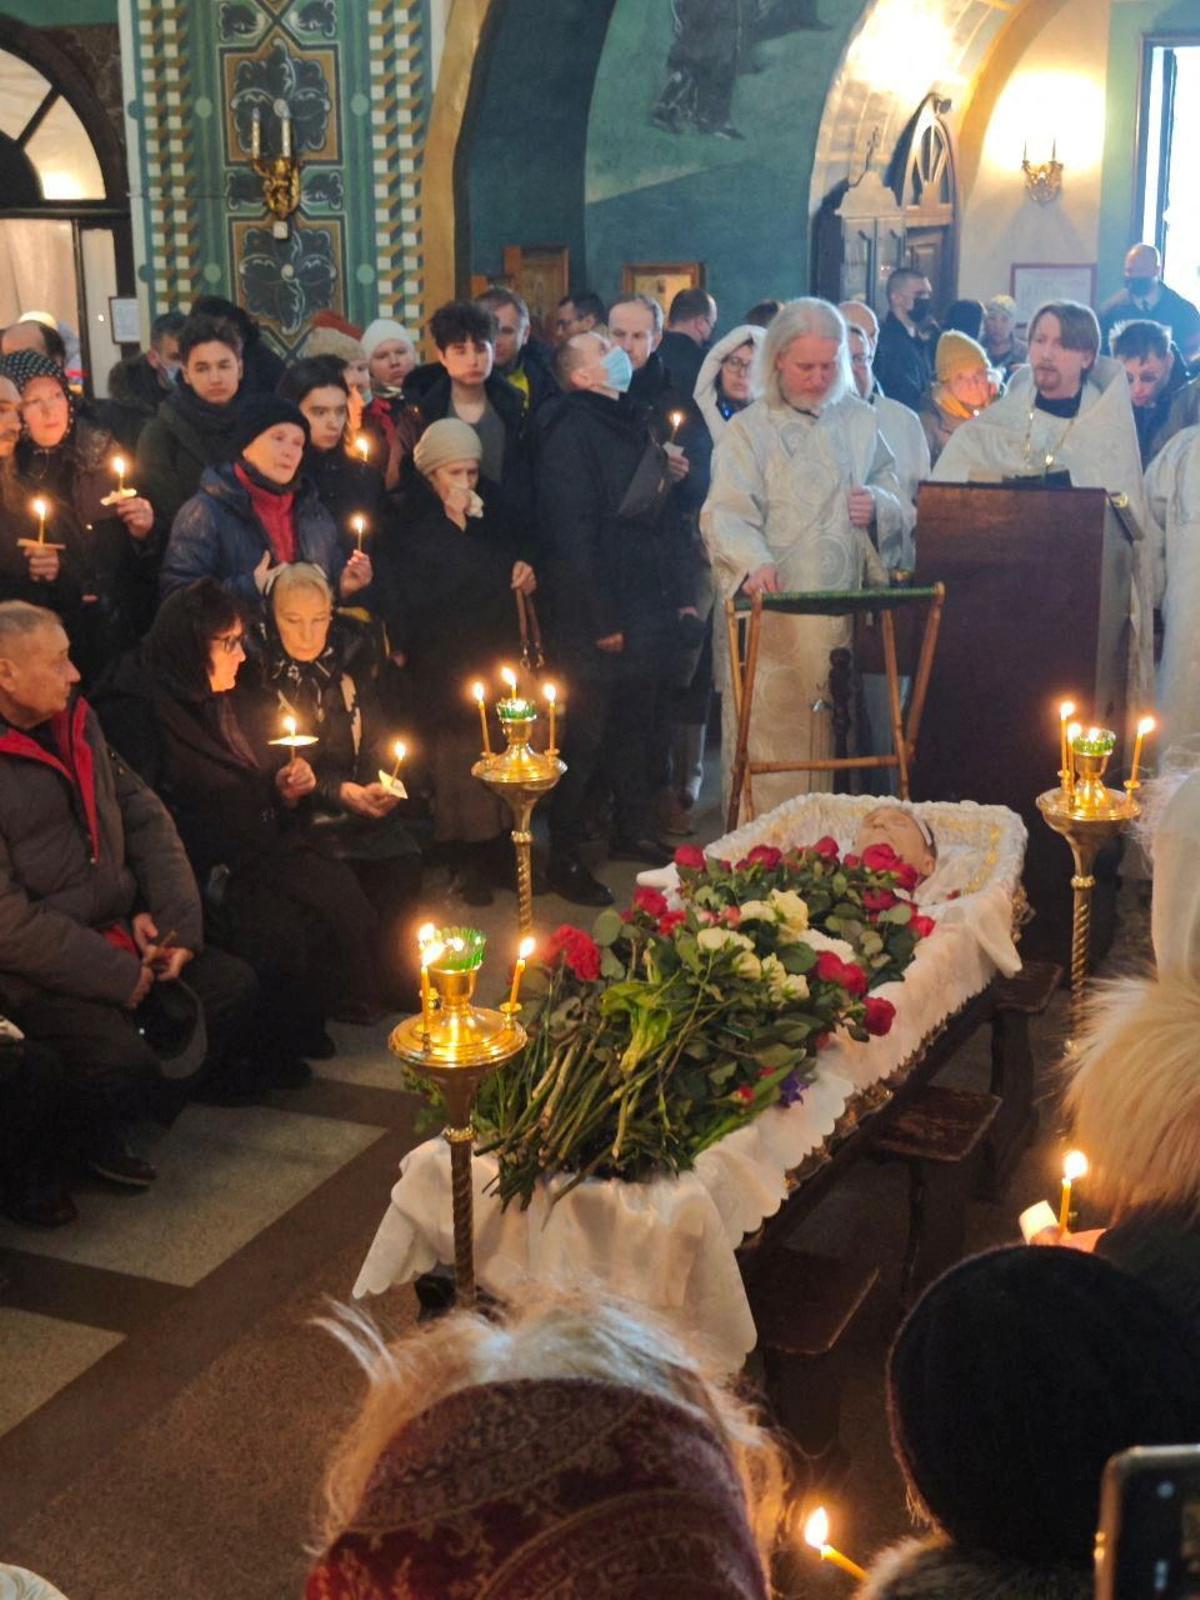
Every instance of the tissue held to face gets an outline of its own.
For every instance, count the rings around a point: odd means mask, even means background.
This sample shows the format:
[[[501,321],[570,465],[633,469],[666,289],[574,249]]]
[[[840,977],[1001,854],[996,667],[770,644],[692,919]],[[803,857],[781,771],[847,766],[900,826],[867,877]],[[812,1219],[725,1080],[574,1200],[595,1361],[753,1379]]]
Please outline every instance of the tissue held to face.
[[[937,861],[936,843],[931,844],[911,812],[898,805],[880,805],[865,815],[855,841],[854,851],[860,855],[872,845],[885,844],[892,848],[900,860],[914,868],[922,880],[929,877],[936,869]]]

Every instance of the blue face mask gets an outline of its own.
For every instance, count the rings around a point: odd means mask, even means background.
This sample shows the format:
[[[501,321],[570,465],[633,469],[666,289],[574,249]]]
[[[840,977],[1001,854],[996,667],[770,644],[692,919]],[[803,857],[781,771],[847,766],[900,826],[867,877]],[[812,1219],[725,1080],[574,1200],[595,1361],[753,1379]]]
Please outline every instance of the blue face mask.
[[[627,392],[632,382],[633,369],[630,357],[624,349],[615,345],[604,355],[603,362],[607,386],[621,393]]]

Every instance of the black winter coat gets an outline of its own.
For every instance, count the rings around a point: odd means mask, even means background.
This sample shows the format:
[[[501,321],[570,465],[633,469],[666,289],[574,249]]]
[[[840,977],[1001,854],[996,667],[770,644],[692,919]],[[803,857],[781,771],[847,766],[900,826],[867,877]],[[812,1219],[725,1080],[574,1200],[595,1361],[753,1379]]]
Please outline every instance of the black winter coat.
[[[352,549],[354,540],[351,519],[356,513],[365,516],[368,530],[363,547],[370,554],[381,529],[384,507],[383,473],[376,465],[362,461],[341,448],[326,451],[316,450],[310,446],[305,452],[301,473],[313,485],[320,500],[333,517],[343,543]]]
[[[694,394],[695,387],[707,350],[686,334],[668,329],[664,334],[657,352],[666,371],[671,386],[680,397],[690,401]]]
[[[527,432],[527,418],[521,395],[494,370],[484,384],[487,397],[504,427],[505,445],[500,491],[500,509],[505,518],[517,525],[529,519],[533,500]],[[416,430],[408,450],[430,424],[451,414],[452,383],[446,369],[438,362],[417,367],[409,374],[404,387],[405,410],[400,421],[401,432]]]
[[[137,485],[154,506],[156,523],[165,538],[180,507],[198,491],[204,468],[234,461],[237,454],[231,439],[238,408],[238,397],[225,406],[216,407],[199,400],[191,390],[183,387],[163,400],[155,417],[144,427],[138,444]]]
[[[426,731],[449,718],[464,722],[477,715],[467,690],[475,678],[493,682],[498,663],[517,659],[520,641],[516,602],[511,586],[512,565],[518,558],[530,559],[494,509],[499,497],[495,486],[481,479],[478,491],[485,505],[482,519],[468,518],[465,532],[446,516],[440,499],[423,477],[414,473],[397,513],[398,525],[382,543],[379,558],[389,643],[406,656],[416,715]]]
[[[571,660],[573,670],[601,676],[623,676],[642,671],[648,659],[673,632],[677,608],[695,603],[688,572],[687,549],[662,449],[655,443],[645,409],[623,395],[617,399],[587,391],[573,391],[539,413],[536,446],[539,530],[544,550],[541,578],[550,600],[550,626],[555,649]],[[625,634],[625,651],[616,657],[597,650],[596,640],[618,633]]]
[[[156,413],[169,392],[160,380],[158,371],[150,363],[144,353],[116,362],[108,376],[108,397],[97,402],[94,408],[97,419],[128,452],[136,452],[141,433]]]
[[[101,930],[126,921],[139,909],[150,910],[164,934],[174,928],[180,944],[197,951],[203,944],[199,895],[178,835],[160,799],[125,763],[111,755],[98,719],[81,696],[52,723],[59,759],[29,734],[0,723],[0,987],[13,1004],[28,985],[121,1006],[133,991],[139,977],[139,958],[105,938]]]
[[[880,387],[887,397],[898,401],[918,413],[922,410],[931,387],[933,346],[936,340],[913,336],[890,310],[881,327],[874,362],[874,371]]]

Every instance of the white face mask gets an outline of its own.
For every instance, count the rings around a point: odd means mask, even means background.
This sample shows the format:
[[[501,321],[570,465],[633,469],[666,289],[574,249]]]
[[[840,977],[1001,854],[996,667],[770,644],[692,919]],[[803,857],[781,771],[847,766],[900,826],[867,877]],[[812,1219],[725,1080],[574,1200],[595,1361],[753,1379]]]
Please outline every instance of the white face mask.
[[[160,368],[163,382],[168,386],[172,387],[176,386],[181,368],[181,362],[164,362]]]

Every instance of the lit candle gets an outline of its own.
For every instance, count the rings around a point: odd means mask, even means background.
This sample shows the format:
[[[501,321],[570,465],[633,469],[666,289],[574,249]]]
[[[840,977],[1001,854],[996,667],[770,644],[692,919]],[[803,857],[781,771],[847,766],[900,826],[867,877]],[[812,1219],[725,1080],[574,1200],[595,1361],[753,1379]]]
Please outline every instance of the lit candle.
[[[518,956],[514,969],[509,998],[509,1005],[514,1008],[518,1007],[521,982],[528,958],[532,955],[535,948],[536,942],[531,936],[521,940],[518,951]]]
[[[32,510],[39,520],[38,544],[45,543],[45,528],[48,511],[47,501],[39,497],[32,502]]]
[[[1071,787],[1071,770],[1067,731],[1069,721],[1074,715],[1076,707],[1074,702],[1068,700],[1060,703],[1059,709],[1060,721],[1060,744],[1061,748],[1060,765],[1060,778],[1063,790],[1069,794]]]
[[[112,459],[112,468],[118,477],[118,494],[123,496],[125,492],[125,478],[126,464],[123,456],[117,455]]]
[[[818,1551],[822,1560],[828,1561],[856,1579],[861,1580],[866,1577],[866,1571],[828,1543],[829,1519],[824,1507],[818,1507],[807,1520],[804,1529],[804,1540],[812,1547]]]
[[[685,413],[680,410],[676,410],[669,413],[669,418],[671,425],[670,442],[675,442],[679,429],[682,425],[685,419]]]
[[[515,697],[517,692],[518,687],[516,674],[510,667],[505,666],[500,669],[500,676],[507,688],[510,696]]]
[[[363,547],[363,539],[366,529],[366,518],[361,514],[355,514],[350,521],[356,537],[358,553],[362,553]]]
[[[399,778],[400,768],[406,756],[406,745],[402,740],[396,740],[393,746],[395,762],[391,777],[393,783],[397,782]]]
[[[1067,728],[1068,758],[1068,769],[1069,781],[1068,794],[1073,797],[1074,793],[1075,774],[1074,763],[1074,742],[1082,735],[1082,725],[1077,722],[1071,722]]]
[[[1130,776],[1127,787],[1132,789],[1138,786],[1138,780],[1144,737],[1155,730],[1156,724],[1154,716],[1144,716],[1137,724],[1135,743]]]
[[[557,693],[556,686],[552,683],[547,683],[544,687],[543,694],[549,706],[549,729],[548,749],[551,754],[556,753],[556,711]]]
[[[280,153],[283,158],[290,158],[292,153],[291,113],[287,103],[282,101],[277,103],[280,109],[280,122],[281,136]]]
[[[251,131],[251,156],[253,160],[258,160],[261,155],[261,110],[257,106],[252,110]]]
[[[488,725],[484,684],[478,681],[473,686],[473,694],[478,707],[482,734],[482,755],[491,757],[492,753]]]
[[[429,965],[443,953],[444,945],[432,937],[428,940],[421,939],[420,958],[420,973],[423,1032],[427,1038],[431,1029],[434,1013],[432,987],[428,971]],[[434,931],[430,924],[420,930],[419,938],[428,930],[431,935]]]
[[[361,459],[363,463],[367,462],[370,452],[370,441],[367,435],[360,433],[356,438],[354,447]]]
[[[1059,1228],[1067,1231],[1070,1213],[1073,1183],[1085,1177],[1089,1168],[1087,1157],[1082,1151],[1073,1150],[1068,1152],[1064,1159],[1061,1186],[1061,1201],[1059,1219]]]

